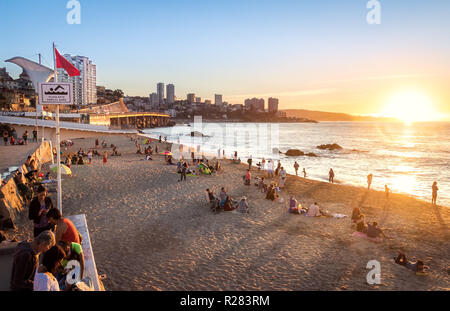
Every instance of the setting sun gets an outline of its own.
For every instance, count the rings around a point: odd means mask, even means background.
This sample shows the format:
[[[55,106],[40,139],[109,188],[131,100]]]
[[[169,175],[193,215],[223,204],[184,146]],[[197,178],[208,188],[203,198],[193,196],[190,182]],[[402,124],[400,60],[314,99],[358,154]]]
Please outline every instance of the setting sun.
[[[385,107],[382,113],[383,116],[396,118],[405,122],[434,121],[440,117],[434,108],[432,99],[424,93],[414,90],[404,90],[394,94],[389,98]]]

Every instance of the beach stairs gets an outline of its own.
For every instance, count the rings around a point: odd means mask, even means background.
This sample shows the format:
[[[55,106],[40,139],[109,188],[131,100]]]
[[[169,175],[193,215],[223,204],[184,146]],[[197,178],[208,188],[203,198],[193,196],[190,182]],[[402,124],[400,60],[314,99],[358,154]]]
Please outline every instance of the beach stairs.
[[[102,283],[99,278],[92,249],[92,245],[91,243],[86,219],[85,214],[78,214],[80,215],[67,216],[66,218],[70,219],[73,223],[81,235],[83,239],[82,244],[82,248],[84,256],[85,267],[84,272],[84,278],[88,277],[92,280],[93,286],[95,291],[103,291],[105,290]]]

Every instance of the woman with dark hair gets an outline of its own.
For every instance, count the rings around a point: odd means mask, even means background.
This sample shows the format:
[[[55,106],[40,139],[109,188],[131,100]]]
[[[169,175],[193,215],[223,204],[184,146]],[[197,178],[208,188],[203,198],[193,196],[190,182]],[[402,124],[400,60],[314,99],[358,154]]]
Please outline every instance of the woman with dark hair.
[[[61,291],[57,280],[54,275],[57,268],[61,265],[61,261],[66,257],[66,255],[61,247],[57,245],[55,245],[46,252],[45,252],[43,256],[42,264],[37,270],[34,278],[33,289],[35,291]]]
[[[31,202],[29,206],[29,219],[33,220],[34,226],[34,237],[38,236],[42,231],[49,230],[54,226],[50,225],[46,216],[47,213],[53,206],[52,200],[47,196],[47,189],[41,185],[37,188],[37,196]]]

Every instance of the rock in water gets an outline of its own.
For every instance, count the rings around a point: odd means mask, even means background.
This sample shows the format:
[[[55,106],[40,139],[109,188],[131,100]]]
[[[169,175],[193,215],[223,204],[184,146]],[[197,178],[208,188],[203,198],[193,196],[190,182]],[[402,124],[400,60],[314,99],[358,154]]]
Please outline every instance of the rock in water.
[[[304,154],[305,153],[300,150],[296,149],[289,149],[285,154],[288,156],[303,156]]]
[[[319,157],[314,153],[309,153],[305,154],[306,156],[313,157]]]
[[[326,144],[317,146],[318,149],[326,150],[324,149],[331,150],[337,150],[344,149],[341,146],[335,143],[331,144]]]

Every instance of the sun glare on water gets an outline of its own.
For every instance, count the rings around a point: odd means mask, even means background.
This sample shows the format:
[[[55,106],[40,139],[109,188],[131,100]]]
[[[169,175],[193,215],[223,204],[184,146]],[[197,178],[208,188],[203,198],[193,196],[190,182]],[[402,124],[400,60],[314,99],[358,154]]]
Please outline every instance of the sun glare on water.
[[[432,99],[424,93],[414,90],[405,90],[393,94],[388,100],[381,115],[398,119],[408,123],[426,121],[436,121],[441,117],[434,109]]]

